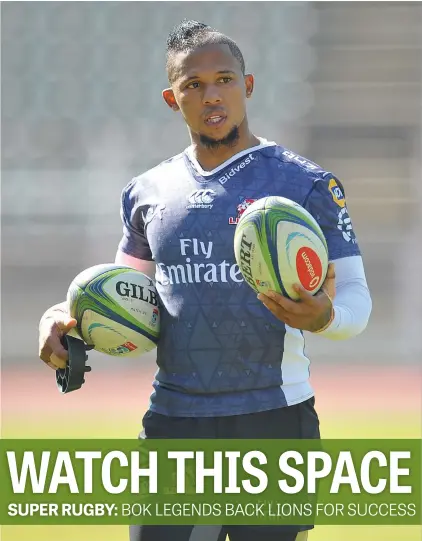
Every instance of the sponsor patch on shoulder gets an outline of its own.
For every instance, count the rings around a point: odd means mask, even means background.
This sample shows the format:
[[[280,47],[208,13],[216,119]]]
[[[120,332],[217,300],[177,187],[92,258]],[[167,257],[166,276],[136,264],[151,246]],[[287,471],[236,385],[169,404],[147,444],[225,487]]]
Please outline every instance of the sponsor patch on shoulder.
[[[345,198],[343,192],[339,186],[334,178],[332,178],[329,182],[329,190],[332,196],[333,200],[340,208],[344,208],[344,207],[346,203]]]

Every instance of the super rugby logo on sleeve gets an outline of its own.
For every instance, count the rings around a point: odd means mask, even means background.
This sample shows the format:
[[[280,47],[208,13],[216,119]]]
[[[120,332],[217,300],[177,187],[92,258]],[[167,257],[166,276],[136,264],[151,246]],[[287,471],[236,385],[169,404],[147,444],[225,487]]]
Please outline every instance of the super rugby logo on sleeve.
[[[351,219],[349,215],[348,210],[346,206],[339,211],[337,227],[341,232],[343,237],[346,242],[352,242],[353,244],[357,243],[355,234],[353,230]]]

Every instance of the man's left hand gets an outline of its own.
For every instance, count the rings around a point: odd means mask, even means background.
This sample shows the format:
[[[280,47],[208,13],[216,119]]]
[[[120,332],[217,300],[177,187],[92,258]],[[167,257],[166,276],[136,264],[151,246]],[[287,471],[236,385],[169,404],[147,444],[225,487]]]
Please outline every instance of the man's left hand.
[[[294,286],[295,291],[299,294],[299,299],[294,301],[272,291],[266,294],[260,293],[257,298],[273,313],[273,315],[291,327],[312,332],[316,332],[325,327],[330,321],[332,314],[332,301],[335,295],[335,271],[334,264],[330,263],[328,267],[326,278],[319,292],[314,295],[309,294],[302,286],[298,285]]]

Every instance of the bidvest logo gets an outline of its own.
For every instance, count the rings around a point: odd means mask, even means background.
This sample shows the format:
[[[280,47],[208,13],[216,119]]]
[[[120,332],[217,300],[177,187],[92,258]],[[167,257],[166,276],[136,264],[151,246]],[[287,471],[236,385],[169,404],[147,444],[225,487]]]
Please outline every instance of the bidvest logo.
[[[253,161],[255,160],[255,159],[252,153],[249,153],[249,154],[246,159],[241,162],[237,165],[233,167],[221,177],[220,176],[219,181],[221,184],[225,184],[230,178],[234,176],[242,169],[243,169]]]

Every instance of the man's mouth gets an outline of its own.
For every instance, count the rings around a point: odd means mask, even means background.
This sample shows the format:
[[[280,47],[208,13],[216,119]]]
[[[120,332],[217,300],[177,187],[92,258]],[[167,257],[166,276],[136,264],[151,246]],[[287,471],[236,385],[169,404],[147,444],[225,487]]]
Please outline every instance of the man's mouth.
[[[214,127],[220,126],[224,123],[226,119],[226,115],[217,114],[213,114],[206,117],[205,122],[208,126],[216,126]]]

